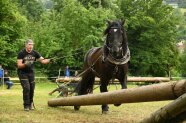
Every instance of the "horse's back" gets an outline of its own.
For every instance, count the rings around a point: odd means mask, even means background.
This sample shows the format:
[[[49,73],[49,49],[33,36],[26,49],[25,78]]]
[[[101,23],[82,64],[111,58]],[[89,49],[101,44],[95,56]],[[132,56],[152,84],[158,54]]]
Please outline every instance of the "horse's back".
[[[90,66],[96,62],[98,60],[100,60],[98,59],[102,56],[103,50],[103,48],[101,47],[95,47],[91,49],[90,49],[85,56],[84,60],[85,62],[84,63],[89,66]]]

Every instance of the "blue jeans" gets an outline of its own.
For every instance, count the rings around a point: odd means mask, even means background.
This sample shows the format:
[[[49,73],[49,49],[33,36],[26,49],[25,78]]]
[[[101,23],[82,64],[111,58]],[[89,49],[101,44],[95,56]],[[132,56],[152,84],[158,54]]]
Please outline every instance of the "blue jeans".
[[[9,81],[5,81],[6,86],[7,84],[7,89],[9,89],[13,86],[13,82]]]

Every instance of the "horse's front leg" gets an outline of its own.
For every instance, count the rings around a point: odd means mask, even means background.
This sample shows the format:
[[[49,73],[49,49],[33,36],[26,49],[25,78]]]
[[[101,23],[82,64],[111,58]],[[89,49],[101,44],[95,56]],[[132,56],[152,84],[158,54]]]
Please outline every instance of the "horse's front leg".
[[[108,92],[107,88],[108,82],[106,82],[102,80],[99,82],[101,83],[100,90],[101,94],[103,92]],[[107,113],[109,109],[108,105],[107,104],[103,104],[102,107],[102,114],[107,114]]]
[[[124,75],[124,77],[120,78],[119,79],[121,85],[121,89],[126,89],[127,87],[127,75]]]
[[[127,87],[127,75],[123,75],[125,76],[120,78],[119,79],[121,85],[121,89],[126,89]],[[122,104],[114,104],[114,106],[120,106]]]

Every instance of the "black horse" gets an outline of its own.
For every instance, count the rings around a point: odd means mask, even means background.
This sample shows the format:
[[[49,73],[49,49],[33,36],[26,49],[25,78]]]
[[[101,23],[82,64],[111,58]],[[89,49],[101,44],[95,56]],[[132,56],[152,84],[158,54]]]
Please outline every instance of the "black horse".
[[[128,62],[130,59],[130,52],[128,47],[127,38],[126,32],[123,26],[124,25],[124,21],[118,20],[120,21],[114,21],[112,22],[108,21],[108,25],[105,31],[104,30],[104,35],[106,35],[106,39],[103,47],[99,47],[90,49],[86,55],[84,61],[84,65],[83,69],[85,72],[82,76],[82,80],[78,83],[78,87],[77,91],[78,95],[84,95],[89,93],[93,91],[93,87],[95,79],[96,76],[100,78],[100,91],[103,92],[108,92],[107,87],[111,79],[117,79],[120,81],[122,90],[127,88],[126,81],[127,83]],[[102,107],[102,113],[107,113],[107,112],[109,108],[107,104],[103,104]],[[74,106],[74,110],[79,110],[80,106]],[[118,106],[121,104],[116,104],[114,105]]]

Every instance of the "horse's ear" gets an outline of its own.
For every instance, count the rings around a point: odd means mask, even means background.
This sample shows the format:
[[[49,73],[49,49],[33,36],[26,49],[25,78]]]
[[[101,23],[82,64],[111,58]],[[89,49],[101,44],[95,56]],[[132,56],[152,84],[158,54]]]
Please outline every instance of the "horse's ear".
[[[125,19],[121,19],[120,21],[121,25],[124,25],[125,23]]]
[[[111,21],[109,20],[107,20],[107,26],[111,25]]]

